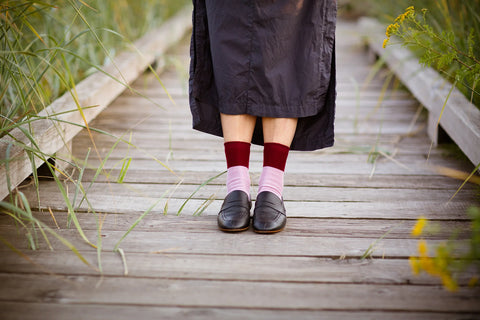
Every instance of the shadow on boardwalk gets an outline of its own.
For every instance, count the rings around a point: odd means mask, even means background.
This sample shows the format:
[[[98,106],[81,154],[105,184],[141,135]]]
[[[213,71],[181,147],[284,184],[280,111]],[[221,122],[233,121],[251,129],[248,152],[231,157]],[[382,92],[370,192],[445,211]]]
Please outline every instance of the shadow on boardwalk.
[[[432,149],[428,166],[426,160],[430,144],[425,132],[425,120],[417,102],[406,92],[388,88],[382,104],[377,104],[385,80],[381,75],[364,85],[371,68],[355,25],[343,22],[338,25],[338,94],[336,124],[336,146],[326,150],[306,153],[292,152],[287,167],[285,198],[289,218],[286,231],[272,236],[258,235],[250,231],[239,234],[224,234],[216,229],[216,215],[225,192],[223,175],[195,193],[201,183],[225,170],[222,140],[191,130],[186,83],[189,47],[182,43],[171,58],[181,67],[172,68],[161,77],[175,101],[173,105],[156,79],[148,72],[134,84],[137,89],[165,108],[161,108],[138,96],[125,92],[95,120],[92,126],[121,137],[132,144],[122,143],[107,135],[94,134],[99,153],[108,160],[105,165],[107,175],[94,176],[100,161],[92,153],[82,179],[84,187],[95,180],[78,211],[79,221],[87,237],[94,243],[101,239],[101,253],[84,243],[76,230],[67,227],[67,209],[53,182],[46,180],[41,183],[39,201],[34,189],[24,189],[37,216],[51,226],[56,226],[48,209],[52,210],[61,235],[73,242],[94,268],[82,264],[76,256],[55,239],[51,239],[54,252],[42,242],[38,251],[29,251],[25,234],[4,216],[0,217],[0,235],[28,255],[28,260],[2,245],[0,263],[0,310],[3,319],[154,319],[338,319],[347,318],[380,319],[427,318],[450,319],[456,315],[472,318],[480,316],[479,291],[466,288],[467,277],[460,279],[462,286],[457,293],[446,292],[436,280],[426,276],[412,276],[407,258],[417,252],[417,241],[409,235],[418,216],[436,220],[443,230],[427,239],[432,245],[449,238],[451,230],[460,229],[460,238],[465,238],[469,222],[465,210],[475,202],[475,190],[469,186],[450,203],[445,204],[461,183],[436,174],[430,164],[471,171],[470,163],[451,156],[443,149]],[[74,141],[74,155],[84,160],[91,145],[88,134],[84,131]],[[257,183],[262,164],[261,148],[253,146],[251,158],[252,182]],[[152,209],[120,244],[127,264],[113,248],[134,222],[148,209]],[[131,159],[131,163],[122,183],[116,183],[125,159]],[[373,243],[373,251],[367,259],[360,259]],[[367,161],[372,150],[377,150],[375,162]],[[66,183],[73,197],[75,186]],[[102,266],[103,275],[95,270]],[[193,193],[192,199],[182,206]]]

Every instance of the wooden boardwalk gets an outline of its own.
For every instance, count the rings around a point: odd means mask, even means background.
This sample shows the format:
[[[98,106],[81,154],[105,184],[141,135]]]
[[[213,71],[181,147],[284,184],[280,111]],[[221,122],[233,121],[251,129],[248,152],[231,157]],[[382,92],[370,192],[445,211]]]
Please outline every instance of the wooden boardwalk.
[[[467,288],[468,274],[459,280],[463,286],[454,294],[443,289],[438,280],[425,275],[413,276],[407,258],[417,253],[417,239],[410,237],[410,231],[419,215],[434,220],[443,228],[437,233],[426,238],[431,246],[449,238],[453,230],[459,230],[460,239],[466,239],[469,222],[465,210],[477,201],[475,187],[467,186],[456,198],[446,203],[462,182],[436,174],[431,165],[444,166],[470,172],[473,168],[467,161],[454,156],[445,149],[433,149],[427,164],[430,143],[425,132],[425,115],[417,112],[419,105],[407,92],[389,89],[379,107],[377,103],[386,77],[378,76],[364,85],[372,66],[364,50],[355,24],[343,22],[338,25],[338,106],[336,120],[336,146],[322,151],[304,153],[292,152],[287,163],[285,195],[288,218],[286,231],[273,235],[260,235],[249,231],[237,234],[225,234],[216,229],[216,215],[226,191],[224,174],[196,192],[199,185],[225,170],[222,139],[191,130],[187,91],[188,45],[182,43],[170,58],[175,67],[160,76],[177,105],[172,104],[154,76],[148,72],[133,86],[158,105],[127,91],[102,113],[91,125],[123,139],[126,143],[106,134],[92,133],[99,152],[94,151],[88,134],[85,130],[73,142],[73,152],[79,163],[89,157],[81,181],[87,191],[87,201],[77,196],[74,205],[86,238],[103,248],[97,251],[83,241],[73,225],[67,227],[67,207],[55,183],[49,180],[42,181],[38,201],[35,190],[28,186],[23,188],[37,217],[51,226],[76,246],[93,267],[88,267],[54,237],[49,237],[55,250],[51,251],[43,240],[39,242],[40,250],[29,251],[25,231],[6,216],[0,216],[0,236],[20,249],[27,258],[0,244],[0,319],[7,319],[405,319],[480,319],[479,290]],[[255,191],[262,165],[262,148],[253,146],[251,158],[251,173]],[[133,223],[148,211],[146,215],[120,244],[126,263],[114,248]],[[122,183],[116,183],[126,159],[132,159]],[[77,189],[72,182],[64,182],[72,200]],[[373,162],[367,161],[369,152],[376,147],[380,156]],[[99,156],[106,161],[104,170],[96,177]],[[369,247],[373,252],[362,260]]]

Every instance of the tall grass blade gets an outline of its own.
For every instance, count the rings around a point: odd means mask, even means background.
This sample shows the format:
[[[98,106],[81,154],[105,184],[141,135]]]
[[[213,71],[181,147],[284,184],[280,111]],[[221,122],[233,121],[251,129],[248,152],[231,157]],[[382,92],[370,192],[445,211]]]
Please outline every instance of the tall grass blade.
[[[10,153],[12,145],[10,142],[7,146],[6,151],[5,165],[6,171],[6,177],[7,187],[11,200],[12,198],[12,188],[10,176],[10,170],[9,166],[10,160]]]
[[[226,173],[228,171],[223,171],[223,172],[210,178],[204,182],[199,186],[196,189],[184,202],[179,209],[177,213],[177,216],[180,215],[183,210],[185,206],[200,189],[212,181],[216,179]]]
[[[440,125],[440,122],[443,116],[444,111],[448,101],[453,91],[456,86],[457,82],[457,80],[455,80],[455,81],[452,85],[442,107],[439,117],[436,124],[435,132],[439,132],[438,131]],[[426,160],[428,163],[431,153],[432,149],[433,149],[434,142],[433,139],[430,145],[429,151],[427,155],[427,160]]]
[[[54,250],[48,238],[43,229],[41,224],[39,224],[37,219],[35,219],[33,215],[29,204],[28,201],[25,196],[23,192],[18,191],[17,195],[18,194],[21,200],[22,205],[26,211],[27,215],[28,218],[38,226],[38,228],[42,235],[50,250]]]
[[[142,214],[130,227],[123,235],[120,239],[116,244],[114,248],[115,253],[118,249],[120,244],[136,226],[141,222],[143,218],[155,208],[164,198],[168,191],[168,190],[163,193],[161,197],[144,212]]]
[[[118,248],[117,250],[121,257],[124,268],[124,276],[128,276],[128,267],[125,254],[123,249],[122,248]]]
[[[36,244],[33,236],[27,225],[24,223],[22,219],[21,219],[16,215],[5,210],[1,212],[11,217],[15,222],[20,224],[25,230],[28,233],[25,235],[30,244],[30,248],[33,250],[36,250]],[[4,206],[3,205],[2,201],[1,203],[0,201],[0,207]],[[16,208],[19,210],[21,209]]]
[[[480,178],[478,177],[474,177],[475,173],[479,171],[477,170],[480,170],[480,163],[479,163],[470,174],[471,175],[468,175],[460,186],[452,196],[449,200],[448,202],[452,201],[465,185],[467,182],[472,181],[472,182],[480,185]],[[472,179],[475,178],[477,179]]]
[[[132,160],[132,157],[127,157],[127,158],[123,160],[119,175],[117,179],[117,183],[121,184],[124,180],[127,172]]]
[[[49,234],[56,238],[63,244],[73,252],[80,260],[88,266],[92,267],[90,263],[83,257],[75,246],[69,241],[57,233],[49,227],[39,220],[22,210],[18,207],[10,203],[4,202],[0,202],[0,208],[5,209],[2,211],[12,217],[15,216],[10,212],[14,212],[17,216],[23,217],[37,225],[42,227],[42,229],[46,230]],[[20,222],[20,218],[15,218],[16,220]]]
[[[79,193],[81,191],[84,195],[83,197],[85,197],[85,192],[82,192],[83,191],[82,184],[83,175],[85,170],[85,167],[87,163],[90,153],[91,149],[89,148],[88,148],[86,156],[85,155],[84,165],[81,169],[76,183],[75,184],[75,190],[72,202],[73,207],[75,207],[76,200]]]
[[[391,228],[386,232],[379,238],[377,239],[369,246],[361,257],[360,259],[363,260],[367,258],[371,257],[378,243],[382,240],[389,234],[398,227],[404,223],[405,222],[400,222],[395,226]]]
[[[200,216],[210,205],[215,200],[216,196],[216,194],[212,194],[209,198],[202,203],[202,205],[198,207],[196,211],[193,214],[193,216]]]

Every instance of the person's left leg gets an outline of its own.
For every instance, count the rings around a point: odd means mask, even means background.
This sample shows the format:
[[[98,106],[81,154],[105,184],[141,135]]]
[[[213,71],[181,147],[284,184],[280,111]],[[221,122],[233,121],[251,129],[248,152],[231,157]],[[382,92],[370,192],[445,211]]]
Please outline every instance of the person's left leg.
[[[295,133],[297,122],[297,118],[263,118],[262,121],[264,137],[264,158],[262,174],[259,183],[259,188],[258,193],[265,191],[269,191],[274,193],[280,198],[282,198],[283,188],[283,177],[286,163],[291,143]]]
[[[227,165],[227,193],[217,218],[219,229],[226,232],[235,232],[247,230],[250,224],[250,210],[251,206],[250,193],[249,159],[250,153],[250,145],[256,121],[256,117],[247,114],[237,115],[233,115],[221,114],[221,118],[224,140],[225,153]]]
[[[262,120],[264,139],[264,157],[263,168],[259,183],[258,195],[255,203],[255,207],[253,219],[253,228],[255,232],[262,233],[273,233],[281,231],[285,227],[286,221],[286,214],[282,198],[284,178],[284,171],[291,143],[295,133],[297,122],[297,118],[263,118]]]

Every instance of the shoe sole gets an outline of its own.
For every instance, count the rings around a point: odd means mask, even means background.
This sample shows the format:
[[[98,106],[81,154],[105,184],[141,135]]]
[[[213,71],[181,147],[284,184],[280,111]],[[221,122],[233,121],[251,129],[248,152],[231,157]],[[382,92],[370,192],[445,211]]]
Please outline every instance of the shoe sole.
[[[232,233],[245,231],[249,229],[249,227],[245,227],[247,228],[233,229],[228,229],[220,228],[218,229],[224,232],[227,232]]]
[[[284,228],[276,230],[259,230],[253,229],[254,232],[260,234],[272,234],[280,232],[284,230],[285,228],[284,226]]]

